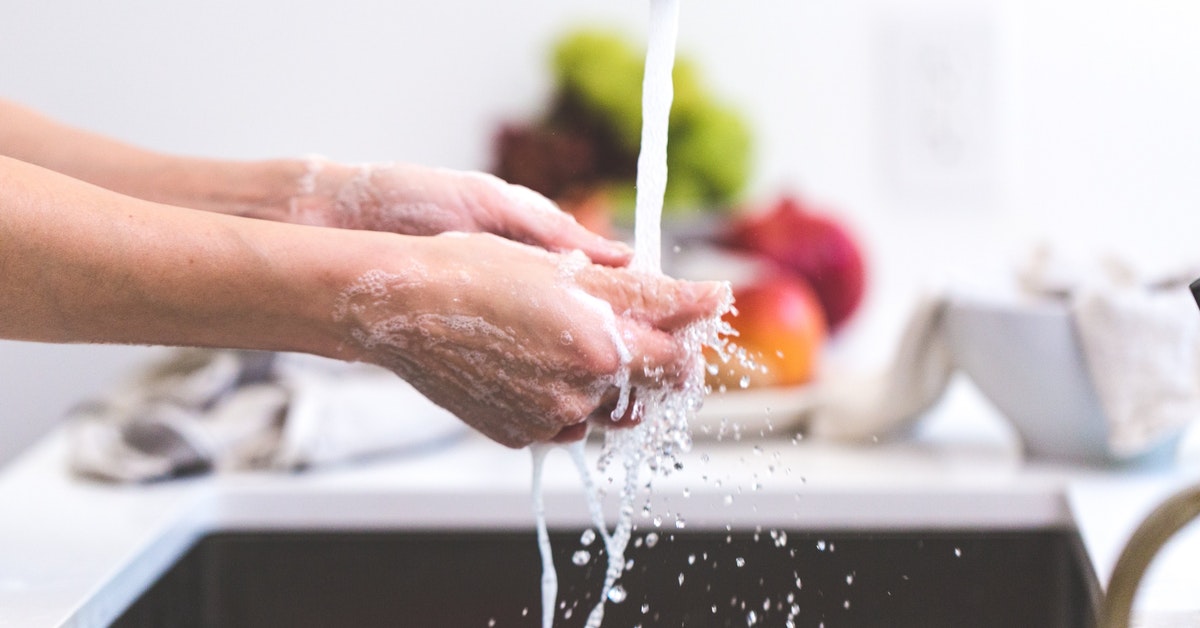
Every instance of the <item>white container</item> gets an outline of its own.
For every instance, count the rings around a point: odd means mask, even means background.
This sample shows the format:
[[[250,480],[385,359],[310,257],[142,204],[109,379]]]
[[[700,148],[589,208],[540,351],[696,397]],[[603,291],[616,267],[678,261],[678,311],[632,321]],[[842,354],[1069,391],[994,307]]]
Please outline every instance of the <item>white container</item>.
[[[1021,438],[1027,458],[1102,466],[1157,466],[1173,464],[1180,434],[1173,435],[1137,457],[1118,457],[1109,450],[1107,421],[1087,368],[1072,317],[1066,304],[1053,302],[1027,302],[957,298],[949,303],[944,323],[954,361],[985,397],[1009,420]]]

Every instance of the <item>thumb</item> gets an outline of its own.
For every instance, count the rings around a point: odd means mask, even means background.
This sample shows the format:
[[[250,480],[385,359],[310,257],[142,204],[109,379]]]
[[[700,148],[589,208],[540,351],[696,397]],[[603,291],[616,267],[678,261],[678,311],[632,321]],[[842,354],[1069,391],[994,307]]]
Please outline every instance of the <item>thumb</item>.
[[[577,222],[573,216],[561,210],[555,203],[544,196],[524,186],[508,184],[507,197],[516,204],[518,210],[507,216],[506,230],[511,238],[558,252],[581,251],[593,262],[607,266],[626,266],[633,257],[633,250],[623,242],[606,238],[588,229]]]
[[[663,331],[675,331],[697,320],[713,316],[727,308],[732,301],[731,287],[727,282],[708,281],[702,282],[683,281],[660,275],[652,275],[621,268],[608,268],[593,265],[583,268],[575,277],[576,282],[586,291],[609,302],[617,315],[631,318]]]

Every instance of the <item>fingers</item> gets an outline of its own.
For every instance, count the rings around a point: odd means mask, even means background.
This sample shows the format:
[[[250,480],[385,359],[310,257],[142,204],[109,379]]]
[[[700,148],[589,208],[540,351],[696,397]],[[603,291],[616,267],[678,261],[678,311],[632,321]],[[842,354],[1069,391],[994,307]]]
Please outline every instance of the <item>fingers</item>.
[[[588,426],[587,422],[581,422],[576,424],[567,426],[561,429],[555,436],[551,438],[551,442],[560,443],[567,443],[577,441],[586,437],[588,430]]]
[[[617,406],[620,394],[619,390],[613,389],[604,398],[601,403],[589,416],[586,421],[564,427],[552,438],[550,442],[561,443],[566,443],[578,441],[586,437],[590,426],[599,426],[609,429],[625,429],[633,427],[640,423],[641,418],[636,401],[637,397],[636,391],[631,391],[625,412],[622,416],[614,418],[612,414]]]
[[[633,250],[625,243],[600,236],[581,225],[570,215],[560,209],[552,201],[532,190],[519,185],[505,184],[504,200],[515,206],[515,211],[501,212],[497,218],[510,237],[557,252],[580,250],[594,263],[616,267],[626,266],[632,260]]]
[[[697,320],[713,316],[731,301],[731,289],[727,282],[692,282],[676,280],[663,276],[654,276],[623,269],[610,269],[592,266],[582,269],[575,277],[576,282],[588,292],[608,301],[618,316],[632,318],[664,331],[676,331]]]
[[[605,238],[589,230],[578,223],[569,214],[559,211],[556,219],[543,221],[533,225],[531,230],[536,240],[543,246],[552,250],[561,251],[580,250],[593,262],[605,266],[620,267],[628,265],[633,256],[633,251],[629,246],[622,242]]]
[[[623,321],[618,324],[621,329],[621,335],[630,355],[629,371],[630,381],[633,385],[650,386],[674,385],[679,383],[688,375],[687,367],[691,362],[689,353],[679,340],[669,333],[646,326],[635,321]]]

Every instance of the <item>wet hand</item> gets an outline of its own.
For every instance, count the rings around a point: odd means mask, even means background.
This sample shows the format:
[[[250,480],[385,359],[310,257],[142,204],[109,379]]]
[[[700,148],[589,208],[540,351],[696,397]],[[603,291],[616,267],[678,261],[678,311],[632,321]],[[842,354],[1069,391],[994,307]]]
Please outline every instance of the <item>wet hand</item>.
[[[313,159],[299,185],[300,191],[290,202],[289,212],[293,221],[337,227],[391,232],[409,235],[433,235],[450,231],[490,233],[555,252],[582,251],[594,263],[621,267],[629,262],[633,254],[627,245],[601,237],[584,228],[547,198],[527,188],[507,183],[493,175],[403,164],[376,164],[348,166]]]
[[[681,385],[691,369],[702,368],[702,358],[688,353],[675,333],[694,321],[714,315],[727,298],[726,284],[684,282],[591,263],[580,255],[557,254],[483,234],[450,234],[408,241],[417,250],[401,263],[368,272],[342,294],[335,317],[346,326],[346,333],[359,350],[358,358],[388,367],[434,401],[492,439],[514,448],[535,442],[581,439],[588,418],[609,423],[625,375],[633,388]]]

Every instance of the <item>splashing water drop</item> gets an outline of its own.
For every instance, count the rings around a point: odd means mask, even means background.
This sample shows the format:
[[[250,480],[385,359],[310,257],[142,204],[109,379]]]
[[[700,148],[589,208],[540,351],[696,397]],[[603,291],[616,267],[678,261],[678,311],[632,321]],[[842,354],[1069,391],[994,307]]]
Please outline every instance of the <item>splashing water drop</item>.
[[[586,550],[577,550],[572,556],[572,563],[578,566],[583,566],[590,562],[591,556],[590,552]]]
[[[615,604],[620,604],[627,598],[627,594],[624,588],[618,584],[609,589],[607,597],[609,601]]]

